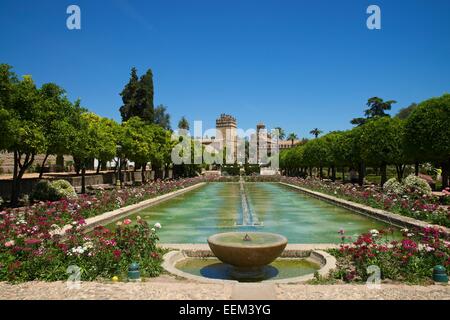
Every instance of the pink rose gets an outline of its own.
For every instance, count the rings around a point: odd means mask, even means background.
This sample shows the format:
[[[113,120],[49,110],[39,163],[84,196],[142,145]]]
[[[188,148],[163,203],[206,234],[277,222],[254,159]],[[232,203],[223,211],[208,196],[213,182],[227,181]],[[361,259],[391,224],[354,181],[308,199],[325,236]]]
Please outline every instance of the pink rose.
[[[131,219],[128,219],[128,218],[124,220],[123,223],[124,225],[128,225],[131,224],[132,220],[131,222]]]
[[[5,247],[11,247],[15,245],[15,241],[14,240],[10,240],[4,243]]]

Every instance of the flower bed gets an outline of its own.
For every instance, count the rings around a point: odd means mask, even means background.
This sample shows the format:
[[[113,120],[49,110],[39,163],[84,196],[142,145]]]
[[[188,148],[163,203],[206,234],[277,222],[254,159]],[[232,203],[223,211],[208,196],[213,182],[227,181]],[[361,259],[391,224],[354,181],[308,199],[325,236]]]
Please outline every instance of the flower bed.
[[[337,269],[330,273],[331,278],[342,280],[346,282],[359,282],[366,281],[375,269],[379,267],[381,279],[387,279],[412,283],[426,283],[432,281],[433,266],[442,265],[450,272],[450,244],[440,239],[440,232],[438,228],[427,227],[422,230],[412,230],[402,229],[403,238],[395,241],[389,241],[382,235],[390,232],[373,230],[369,233],[359,236],[357,240],[350,244],[345,244],[346,237],[343,230],[339,231],[343,240],[340,249],[327,250],[337,258]]]
[[[86,233],[81,230],[86,218],[132,204],[199,183],[201,178],[193,178],[170,181],[159,181],[139,187],[97,192],[96,195],[85,195],[75,199],[52,202],[41,202],[29,207],[5,210],[0,212],[0,281],[59,280],[67,279],[67,267],[72,264],[80,267],[82,280],[90,280],[100,277],[108,277],[125,271],[130,262],[136,260],[141,264],[144,275],[154,276],[160,273],[160,253],[156,246],[157,237],[156,230],[152,230],[142,219],[132,226],[126,223],[112,232],[102,227],[98,227],[91,233]],[[51,232],[67,224],[73,225],[64,240]]]
[[[420,196],[413,194],[400,195],[392,193],[383,193],[379,188],[374,185],[364,187],[360,187],[352,184],[342,184],[331,182],[326,182],[314,179],[306,179],[291,177],[282,177],[281,181],[330,195],[347,200],[377,208],[431,223],[447,227],[450,227],[450,207],[441,206],[437,197],[429,196]]]
[[[87,234],[81,231],[83,222],[74,222],[72,227],[67,233],[67,237],[63,240],[58,236],[51,236],[49,232],[41,232],[33,237],[17,236],[15,240],[9,240],[5,242],[0,251],[0,281],[16,282],[38,280],[50,281],[67,280],[73,274],[79,273],[79,280],[110,279],[114,277],[121,279],[126,279],[126,273],[129,265],[133,262],[139,263],[142,276],[147,277],[156,276],[162,271],[161,266],[163,251],[155,246],[158,238],[155,228],[150,228],[147,222],[138,218],[137,224],[132,225],[126,221],[113,231],[103,227],[98,227],[92,232]]]

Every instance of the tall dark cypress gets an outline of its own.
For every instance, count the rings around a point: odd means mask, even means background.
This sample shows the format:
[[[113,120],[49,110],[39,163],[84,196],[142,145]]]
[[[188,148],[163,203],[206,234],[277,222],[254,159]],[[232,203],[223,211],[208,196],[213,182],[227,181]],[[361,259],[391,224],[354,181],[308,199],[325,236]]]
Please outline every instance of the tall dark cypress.
[[[136,95],[139,85],[139,80],[137,75],[137,71],[134,66],[131,70],[131,74],[130,79],[128,83],[120,94],[122,97],[123,104],[120,108],[120,112],[122,117],[122,121],[126,121],[130,118],[134,116],[139,116],[136,111],[137,108]]]
[[[136,92],[136,110],[138,114],[135,114],[148,123],[154,123],[154,106],[153,99],[154,95],[153,76],[151,69],[149,69],[140,79],[138,88]]]

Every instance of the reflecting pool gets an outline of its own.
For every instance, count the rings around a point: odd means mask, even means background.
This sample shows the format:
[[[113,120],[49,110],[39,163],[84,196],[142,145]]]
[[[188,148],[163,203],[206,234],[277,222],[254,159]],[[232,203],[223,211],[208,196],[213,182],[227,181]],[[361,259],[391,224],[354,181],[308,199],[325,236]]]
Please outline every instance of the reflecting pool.
[[[163,226],[159,231],[161,243],[206,243],[206,239],[211,235],[216,233],[234,231],[259,231],[277,233],[281,234],[288,238],[288,243],[340,243],[339,229],[344,229],[347,236],[351,236],[356,239],[357,235],[372,229],[386,229],[389,225],[379,221],[306,195],[290,187],[277,183],[222,183],[210,183],[157,205],[145,209],[128,217],[134,220],[137,214],[152,224],[159,222]],[[114,223],[110,223],[109,227],[114,227]]]

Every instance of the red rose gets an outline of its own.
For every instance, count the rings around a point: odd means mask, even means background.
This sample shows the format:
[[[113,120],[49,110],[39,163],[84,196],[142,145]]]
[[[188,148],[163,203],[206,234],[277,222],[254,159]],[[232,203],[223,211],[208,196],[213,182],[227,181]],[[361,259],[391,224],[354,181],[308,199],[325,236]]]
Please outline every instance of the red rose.
[[[116,248],[113,252],[115,258],[118,259],[119,259],[121,255],[121,251],[117,249]]]

